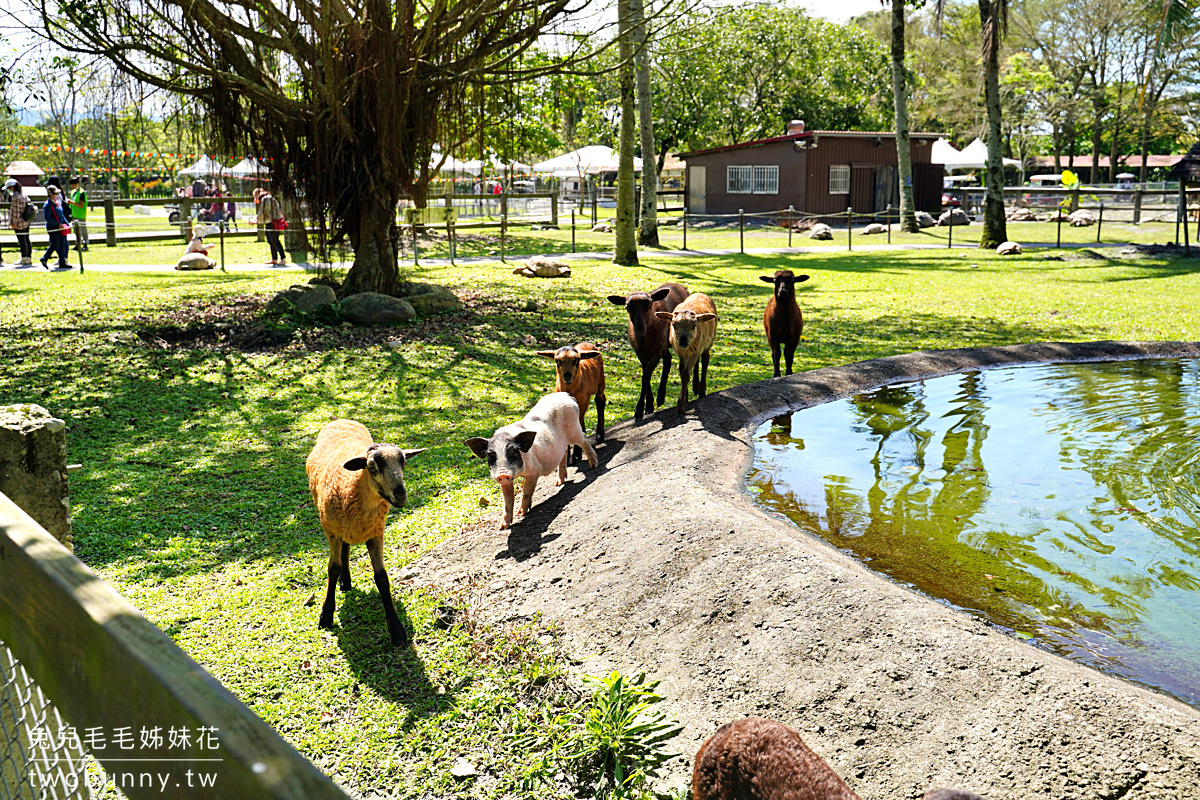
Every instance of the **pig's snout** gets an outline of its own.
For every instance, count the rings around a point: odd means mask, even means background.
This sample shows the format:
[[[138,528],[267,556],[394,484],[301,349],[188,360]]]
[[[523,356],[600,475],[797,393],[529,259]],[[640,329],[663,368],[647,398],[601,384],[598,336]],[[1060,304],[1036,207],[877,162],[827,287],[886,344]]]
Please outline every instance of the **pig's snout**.
[[[513,476],[507,472],[503,472],[496,475],[495,479],[502,488],[511,488],[513,480]]]

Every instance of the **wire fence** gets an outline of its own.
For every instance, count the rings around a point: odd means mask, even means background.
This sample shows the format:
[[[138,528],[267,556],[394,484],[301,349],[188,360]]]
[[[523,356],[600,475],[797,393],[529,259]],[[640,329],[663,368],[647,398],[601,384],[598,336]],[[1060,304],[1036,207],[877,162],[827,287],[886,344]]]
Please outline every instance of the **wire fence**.
[[[68,724],[4,642],[0,640],[0,800],[71,800],[93,798],[124,798],[97,762],[85,750],[78,731]]]

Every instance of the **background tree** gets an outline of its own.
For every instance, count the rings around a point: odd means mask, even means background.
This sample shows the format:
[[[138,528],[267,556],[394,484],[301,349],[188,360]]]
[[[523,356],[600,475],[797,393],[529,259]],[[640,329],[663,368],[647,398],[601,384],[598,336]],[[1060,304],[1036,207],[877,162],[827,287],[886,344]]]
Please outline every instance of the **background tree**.
[[[1000,62],[999,58],[1001,41],[1007,24],[1007,0],[978,0],[981,29],[982,58],[984,70],[985,98],[988,123],[986,141],[988,150],[987,167],[987,183],[984,202],[983,227],[980,243],[980,248],[994,248],[1007,240],[1006,221],[1003,194],[1003,153],[1002,120],[999,85]]]
[[[911,152],[909,138],[909,119],[907,109],[906,67],[905,58],[905,0],[891,0],[891,63],[899,180],[900,208],[900,226],[904,231],[915,232],[920,230],[916,220],[913,186]]]
[[[408,193],[421,205],[431,177],[429,158],[443,128],[470,124],[463,85],[497,83],[529,77],[512,71],[512,62],[565,12],[568,0],[466,0],[426,4],[408,0],[287,0],[279,4],[237,0],[77,0],[52,7],[44,0],[28,0],[41,17],[44,35],[67,52],[99,54],[142,82],[194,99],[206,110],[213,142],[230,151],[256,153],[271,159],[273,183],[286,197],[303,194],[326,242],[326,219],[333,221],[332,243],[347,237],[356,256],[342,292],[376,291],[395,295],[399,289],[395,211],[401,193]]]
[[[614,263],[627,266],[638,264],[634,225],[635,192],[634,188],[635,172],[633,160],[636,143],[636,115],[634,50],[635,0],[618,0],[618,92],[620,104],[620,132],[618,146],[617,198],[614,231]]]
[[[640,210],[637,239],[638,245],[654,247],[659,246],[659,241],[656,217],[658,177],[653,119],[653,97],[650,65],[651,59],[651,49],[643,0],[630,0],[632,17],[634,54],[636,70],[637,102],[641,157],[643,161]]]

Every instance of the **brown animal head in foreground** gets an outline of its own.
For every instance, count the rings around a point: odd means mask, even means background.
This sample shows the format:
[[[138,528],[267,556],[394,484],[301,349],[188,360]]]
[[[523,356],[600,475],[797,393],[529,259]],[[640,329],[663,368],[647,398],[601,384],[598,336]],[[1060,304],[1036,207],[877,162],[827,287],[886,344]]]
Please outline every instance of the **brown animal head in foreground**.
[[[774,284],[774,295],[778,302],[787,302],[795,298],[795,284],[810,280],[808,275],[795,276],[791,270],[782,269],[775,272],[774,276],[760,276],[761,281]]]
[[[570,387],[578,374],[581,361],[598,357],[602,354],[597,350],[579,350],[572,346],[563,346],[556,350],[549,350],[537,351],[537,355],[553,359],[556,367],[556,372],[565,386]]]
[[[376,493],[394,507],[401,508],[406,504],[407,496],[404,475],[404,467],[407,460],[425,451],[425,448],[404,450],[394,445],[385,443],[372,443],[364,456],[355,457],[345,462],[343,466],[348,471],[360,471],[365,469],[369,483]]]

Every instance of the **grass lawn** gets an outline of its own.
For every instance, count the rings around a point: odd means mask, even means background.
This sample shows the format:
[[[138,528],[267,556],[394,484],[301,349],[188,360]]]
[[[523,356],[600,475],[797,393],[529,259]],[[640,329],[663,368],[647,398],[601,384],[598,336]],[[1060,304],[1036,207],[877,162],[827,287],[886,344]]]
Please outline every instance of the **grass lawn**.
[[[552,797],[570,794],[549,763],[542,719],[578,707],[577,681],[540,624],[484,627],[474,594],[429,584],[405,565],[484,516],[494,525],[499,494],[461,441],[517,419],[553,384],[552,365],[533,351],[588,339],[605,351],[611,423],[629,417],[637,394],[636,363],[625,340],[625,315],[604,298],[675,279],[714,298],[720,319],[709,379],[712,390],[771,376],[760,316],[771,288],[757,278],[783,266],[812,276],[798,295],[808,323],[797,369],[807,369],[915,350],[1047,340],[1200,339],[1195,260],[1070,258],[1048,261],[1040,251],[1005,259],[980,251],[845,252],[816,255],[703,257],[651,256],[637,269],[580,261],[570,280],[529,280],[499,264],[411,269],[412,277],[451,285],[466,300],[467,310],[392,330],[282,327],[276,345],[249,345],[212,322],[249,327],[263,298],[297,280],[294,274],[0,272],[0,403],[37,402],[68,422],[69,459],[85,465],[71,480],[77,553],[320,768],[359,795],[408,797]],[[385,551],[395,591],[416,631],[414,649],[398,653],[389,644],[364,548],[352,550],[353,592],[339,596],[336,631],[316,628],[328,554],[304,476],[304,460],[322,423],[337,415],[358,418],[381,440],[430,449],[407,469],[410,506],[390,517]],[[480,778],[456,783],[448,770],[461,755],[479,767]],[[530,298],[538,311],[517,311]]]

